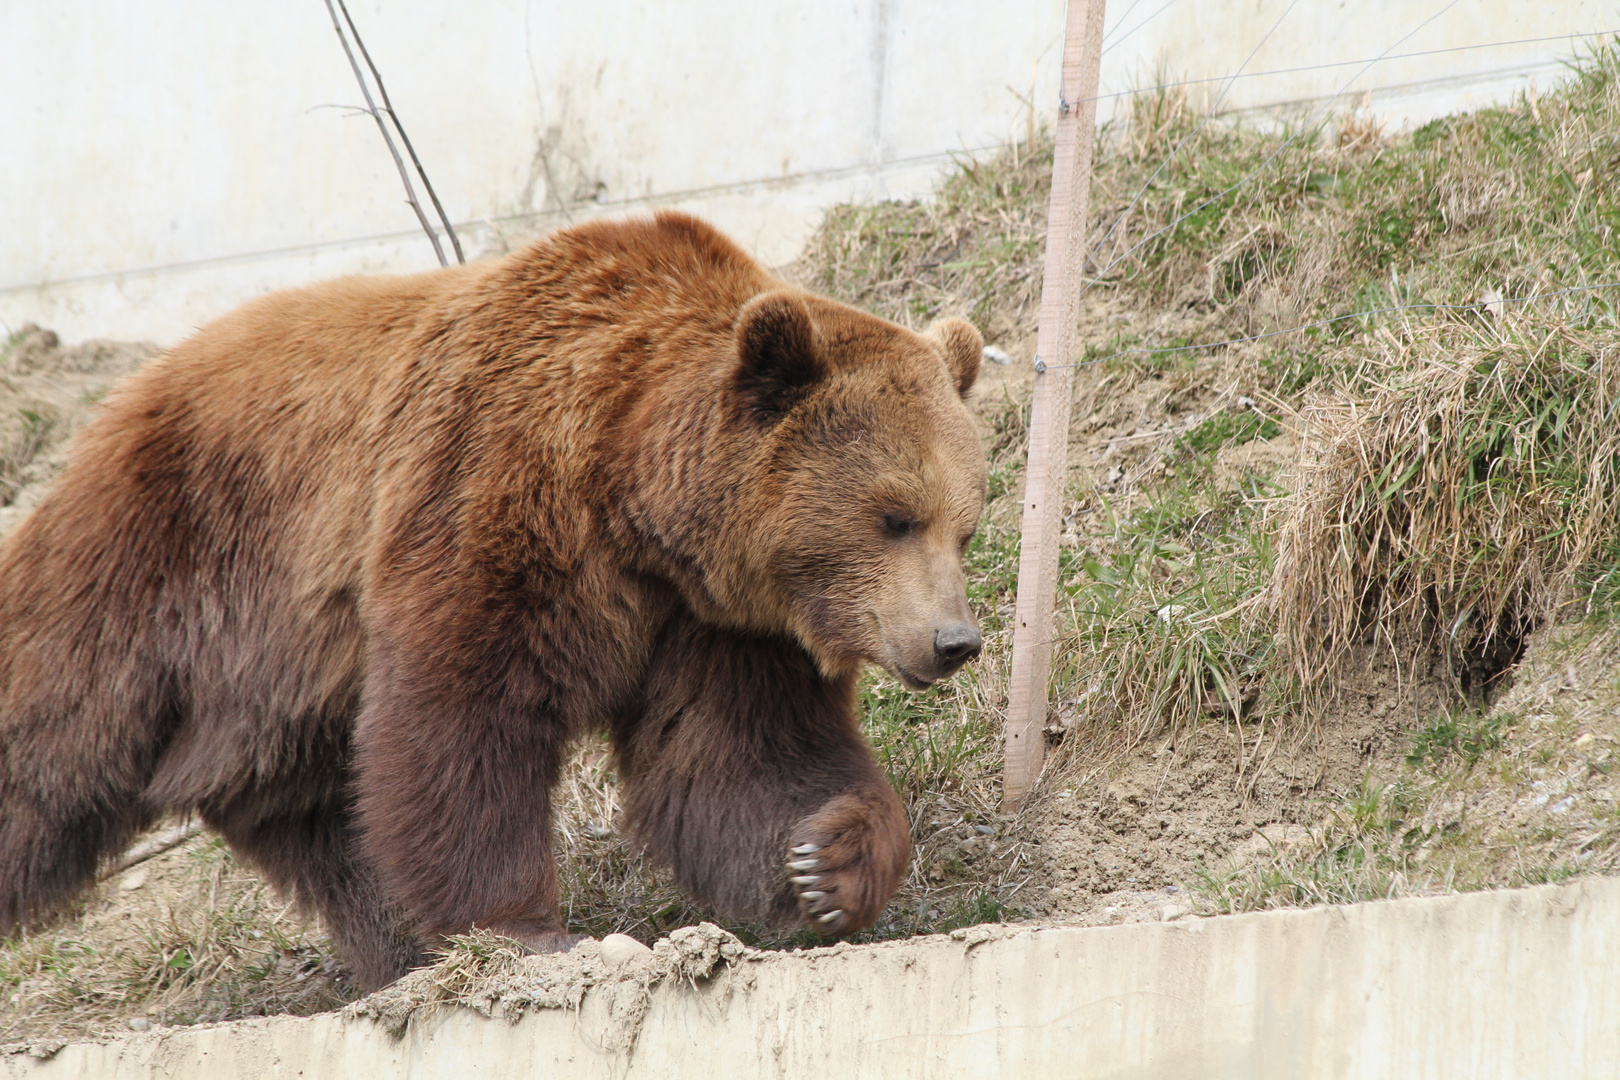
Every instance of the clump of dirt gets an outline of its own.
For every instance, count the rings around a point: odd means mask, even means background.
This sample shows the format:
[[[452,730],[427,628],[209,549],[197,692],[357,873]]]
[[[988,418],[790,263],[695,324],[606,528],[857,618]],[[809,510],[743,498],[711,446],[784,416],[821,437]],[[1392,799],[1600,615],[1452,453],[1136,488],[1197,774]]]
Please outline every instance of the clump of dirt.
[[[1023,898],[1030,916],[1046,923],[1093,925],[1173,917],[1208,910],[1207,894],[1212,875],[1251,869],[1285,839],[1302,837],[1328,810],[1361,789],[1367,777],[1391,775],[1407,755],[1413,728],[1454,702],[1446,663],[1434,655],[1422,670],[1401,672],[1391,652],[1368,648],[1361,658],[1365,663],[1334,708],[1309,729],[1214,719],[1139,744],[1123,755],[1088,761],[1081,757],[1057,767],[1023,822],[1040,853]]]
[[[593,1043],[616,1052],[629,1053],[648,1008],[653,987],[670,980],[696,985],[717,979],[752,952],[730,933],[710,922],[679,929],[649,946],[620,933],[581,942],[565,953],[527,955],[520,944],[482,932],[459,938],[436,965],[414,971],[387,988],[348,1006],[345,1015],[375,1019],[396,1036],[402,1035],[413,1018],[453,1004],[485,1014],[514,1020],[524,1012],[539,1009],[581,1010],[588,993],[605,1008],[594,1017]]]

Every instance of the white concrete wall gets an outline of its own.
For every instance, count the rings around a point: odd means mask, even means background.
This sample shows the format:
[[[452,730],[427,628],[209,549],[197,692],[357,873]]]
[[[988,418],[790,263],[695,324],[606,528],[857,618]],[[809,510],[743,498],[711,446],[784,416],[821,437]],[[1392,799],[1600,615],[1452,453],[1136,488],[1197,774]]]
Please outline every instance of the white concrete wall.
[[[1028,89],[1044,118],[1053,112],[1064,0],[792,0],[776,3],[712,0],[463,0],[455,5],[356,0],[350,6],[452,219],[463,227],[470,252],[486,252],[571,219],[656,205],[680,205],[710,216],[771,264],[790,260],[828,203],[924,194],[954,152],[987,150],[1024,131]],[[72,339],[112,335],[170,342],[244,299],[281,286],[352,271],[411,270],[434,265],[371,120],[349,109],[361,100],[320,0],[0,0],[0,332],[32,319]],[[1249,75],[1291,68],[1532,37],[1556,40],[1239,79],[1221,107],[1250,109],[1371,89],[1374,109],[1404,122],[1507,94],[1536,76],[1546,83],[1578,45],[1568,35],[1620,28],[1620,0],[1299,0],[1111,0],[1103,88],[1110,95],[1152,81],[1160,70],[1195,79],[1232,74],[1274,24],[1276,33],[1242,68]]]
[[[1411,1080],[1577,1080],[1620,1076],[1620,879],[1595,879],[1571,885],[1155,924],[967,936],[763,956],[694,987],[676,978],[656,986],[632,1052],[617,1051],[612,1002],[590,989],[578,1009],[489,1019],[460,1007],[412,1021],[400,1040],[370,1020],[280,1019],[140,1035],[102,1045],[72,1044],[45,1061],[18,1054],[0,1059],[0,1075],[16,1080],[237,1080],[268,1078],[484,1080],[540,1076],[562,1080],[849,1078],[943,1080],[1006,1077]]]
[[[1110,32],[1104,43],[1103,93],[1112,95],[1163,81],[1206,80],[1188,88],[1195,102],[1203,95],[1226,111],[1280,112],[1290,120],[1337,108],[1367,108],[1393,132],[1450,113],[1507,101],[1536,81],[1543,90],[1565,74],[1564,61],[1588,53],[1600,35],[1620,33],[1620,0],[1230,0],[1224,3],[1153,0],[1108,0]]]

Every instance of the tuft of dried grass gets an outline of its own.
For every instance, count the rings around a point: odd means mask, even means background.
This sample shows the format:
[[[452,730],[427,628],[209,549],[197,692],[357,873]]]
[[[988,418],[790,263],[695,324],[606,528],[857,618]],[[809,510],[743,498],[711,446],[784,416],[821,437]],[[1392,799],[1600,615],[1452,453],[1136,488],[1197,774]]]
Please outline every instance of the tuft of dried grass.
[[[20,411],[21,424],[5,443],[0,443],[0,507],[10,506],[22,489],[25,470],[49,443],[57,422],[55,417],[41,410],[25,409]]]
[[[971,319],[991,342],[1029,323],[1039,297],[1052,157],[1050,133],[1040,132],[1033,146],[1011,146],[986,161],[963,156],[932,198],[920,201],[837,206],[829,210],[798,263],[812,286],[911,328],[953,314]]]
[[[1548,621],[1580,597],[1579,580],[1592,562],[1620,557],[1620,343],[1611,329],[1584,329],[1548,311],[1513,314],[1491,323],[1457,322],[1384,335],[1384,352],[1365,373],[1371,393],[1321,400],[1302,411],[1316,448],[1301,467],[1278,526],[1276,570],[1269,606],[1284,654],[1303,685],[1327,686],[1356,644],[1440,645],[1455,657],[1477,656]]]

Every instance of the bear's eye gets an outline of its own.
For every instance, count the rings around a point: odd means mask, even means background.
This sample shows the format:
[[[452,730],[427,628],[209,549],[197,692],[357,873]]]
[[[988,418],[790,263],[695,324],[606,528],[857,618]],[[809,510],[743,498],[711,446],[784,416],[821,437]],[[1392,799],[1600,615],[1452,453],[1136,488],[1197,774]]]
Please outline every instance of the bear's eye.
[[[917,529],[919,524],[918,520],[908,515],[900,513],[884,513],[882,517],[882,524],[885,532],[891,539],[903,539],[912,535]]]

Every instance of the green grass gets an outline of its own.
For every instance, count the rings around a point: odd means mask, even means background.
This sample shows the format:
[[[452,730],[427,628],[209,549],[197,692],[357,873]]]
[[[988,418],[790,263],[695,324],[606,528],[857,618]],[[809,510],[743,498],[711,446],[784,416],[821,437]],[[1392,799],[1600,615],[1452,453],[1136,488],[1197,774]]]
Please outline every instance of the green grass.
[[[1147,489],[1138,508],[1124,510],[1098,495],[1092,526],[1061,585],[1060,607],[1065,625],[1058,670],[1059,699],[1072,711],[1073,722],[1095,735],[1102,731],[1123,732],[1131,742],[1165,726],[1188,726],[1206,717],[1251,718],[1266,679],[1271,643],[1246,614],[1268,584],[1271,554],[1261,516],[1238,496],[1217,492],[1209,480],[1207,452],[1241,438],[1247,427],[1229,428],[1223,442],[1213,432],[1224,426],[1202,430],[1202,453],[1188,446],[1171,459],[1177,466],[1165,481]]]
[[[1407,765],[1420,766],[1430,762],[1442,762],[1453,757],[1463,762],[1466,768],[1472,769],[1485,755],[1502,747],[1506,730],[1517,721],[1511,713],[1489,712],[1459,708],[1439,715],[1413,735],[1411,747],[1405,758]]]
[[[1225,411],[1205,420],[1181,439],[1183,446],[1194,455],[1207,457],[1228,446],[1238,446],[1256,439],[1272,439],[1281,433],[1281,426],[1275,420],[1254,412],[1236,413]]]
[[[0,942],[0,1041],[78,1036],[111,1026],[120,1018],[138,1014],[157,1022],[184,1024],[278,1013],[306,1014],[336,1007],[355,995],[340,977],[329,943],[270,894],[262,881],[238,864],[218,838],[200,838],[148,865],[164,869],[143,890],[165,889],[166,903],[138,904],[108,916],[106,901],[87,901],[54,924]],[[119,897],[116,882],[103,887]]]

